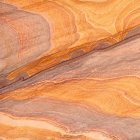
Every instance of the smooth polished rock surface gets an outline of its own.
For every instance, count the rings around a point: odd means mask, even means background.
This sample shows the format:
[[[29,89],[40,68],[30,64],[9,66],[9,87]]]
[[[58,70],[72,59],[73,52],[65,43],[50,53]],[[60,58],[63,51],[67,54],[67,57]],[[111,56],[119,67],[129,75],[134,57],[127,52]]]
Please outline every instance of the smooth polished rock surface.
[[[1,52],[0,59],[0,140],[140,140],[140,25],[140,0],[0,0],[0,48]]]

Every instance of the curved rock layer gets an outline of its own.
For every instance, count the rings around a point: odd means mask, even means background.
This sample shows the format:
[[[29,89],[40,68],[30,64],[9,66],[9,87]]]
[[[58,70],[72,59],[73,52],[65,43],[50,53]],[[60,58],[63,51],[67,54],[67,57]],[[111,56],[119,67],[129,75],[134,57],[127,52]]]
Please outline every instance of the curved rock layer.
[[[0,0],[0,46],[2,52],[0,58],[0,140],[93,140],[140,140],[140,26],[140,0],[134,0],[51,0],[47,1],[43,0]]]
[[[82,53],[88,52],[96,48],[102,48],[107,47],[113,44],[122,40],[127,37],[128,32],[134,28],[137,28],[140,23],[140,0],[133,0],[95,1],[56,0],[45,1],[45,0],[26,1],[26,0],[18,1],[20,0],[1,0],[1,15],[0,20],[2,25],[1,28],[1,33],[3,36],[0,42],[3,54],[1,60],[0,74],[6,76],[10,80],[14,79],[23,73],[26,72],[29,77],[45,69],[53,66],[63,61],[68,60],[81,54],[74,53],[76,55],[72,55],[75,51],[81,49]],[[132,35],[138,32],[130,32],[128,37]],[[9,34],[7,35],[7,31]]]
[[[29,139],[34,139],[36,136],[38,140],[43,139],[43,136],[47,140],[51,137],[53,139],[77,139],[75,140],[84,139],[95,139],[100,140],[109,139],[113,140],[116,139],[120,140],[128,139],[128,140],[140,138],[140,96],[139,92],[140,82],[139,78],[133,77],[124,77],[110,80],[95,80],[91,78],[89,79],[76,79],[68,80],[63,82],[55,83],[46,81],[38,83],[34,85],[30,86],[7,93],[0,95],[0,118],[2,130],[0,131],[0,135],[4,138],[9,138],[9,137],[14,139],[23,137]],[[40,136],[42,132],[45,135]]]

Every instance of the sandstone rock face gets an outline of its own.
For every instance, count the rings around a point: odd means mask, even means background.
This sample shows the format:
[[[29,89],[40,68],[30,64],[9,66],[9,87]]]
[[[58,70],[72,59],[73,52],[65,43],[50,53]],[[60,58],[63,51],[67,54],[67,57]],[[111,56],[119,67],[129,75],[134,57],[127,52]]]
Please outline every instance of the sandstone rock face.
[[[5,140],[73,140],[140,140],[140,45],[140,0],[51,0],[47,1],[43,0],[0,0],[0,48],[1,52],[0,59],[0,139]]]

